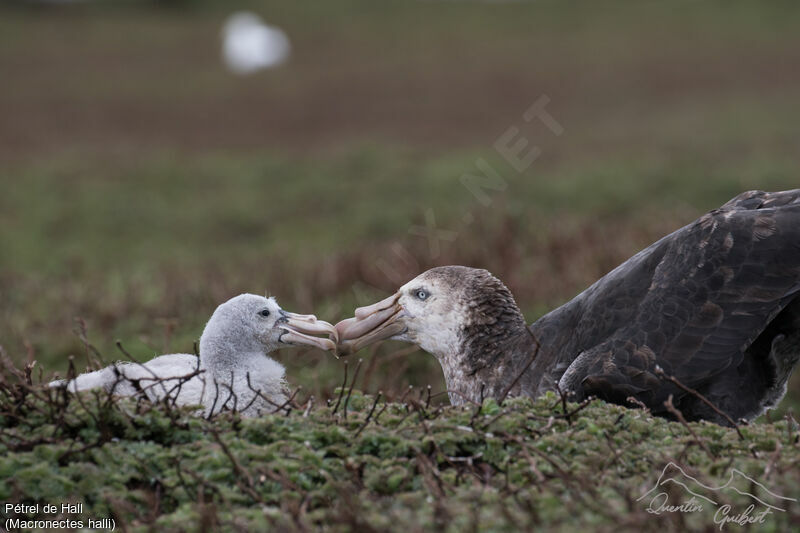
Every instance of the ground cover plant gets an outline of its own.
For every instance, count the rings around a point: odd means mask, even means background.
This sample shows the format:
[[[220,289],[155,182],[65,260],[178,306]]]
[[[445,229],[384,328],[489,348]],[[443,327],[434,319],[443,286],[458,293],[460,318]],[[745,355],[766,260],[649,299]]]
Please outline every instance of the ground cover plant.
[[[342,2],[242,2],[291,36],[294,55],[282,68],[246,78],[232,77],[219,63],[219,31],[230,7],[220,2],[88,2],[56,7],[0,2],[0,479],[0,502],[42,503],[82,502],[82,519],[113,517],[121,530],[167,530],[229,528],[404,530],[715,530],[712,512],[649,514],[641,497],[671,461],[707,485],[723,483],[736,469],[777,494],[798,499],[798,428],[792,414],[800,411],[800,375],[794,375],[780,408],[737,430],[654,418],[633,406],[563,403],[560,396],[449,408],[439,365],[426,353],[389,341],[342,361],[317,351],[297,350],[276,353],[297,395],[283,410],[253,421],[227,413],[208,421],[169,406],[111,401],[100,392],[68,397],[41,386],[49,379],[131,357],[141,360],[172,351],[192,353],[205,321],[218,304],[241,292],[272,293],[287,308],[336,322],[432,266],[454,263],[487,268],[507,283],[529,322],[566,301],[641,248],[748,189],[778,190],[798,187],[797,141],[800,41],[798,7],[790,3],[699,5],[680,11],[650,3],[597,6],[591,2]],[[511,127],[542,150],[535,162],[519,172],[494,144]],[[506,182],[483,203],[461,183],[484,159]],[[545,94],[562,135],[523,119],[523,112]],[[784,531],[799,527],[796,504],[748,528]],[[750,499],[728,490],[720,498],[739,511]],[[430,224],[456,234],[429,240]]]
[[[81,521],[111,519],[121,531],[201,531],[210,529],[363,531],[468,531],[571,530],[714,530],[747,526],[751,516],[759,531],[787,531],[800,520],[799,508],[773,496],[799,497],[800,428],[793,417],[729,430],[709,423],[683,424],[653,417],[643,409],[628,409],[594,400],[574,404],[552,392],[536,400],[510,399],[500,405],[493,400],[458,408],[434,404],[430,388],[411,389],[393,401],[359,392],[346,380],[333,401],[317,404],[310,398],[276,406],[275,413],[247,420],[228,412],[205,419],[171,405],[115,399],[102,391],[74,395],[35,384],[31,367],[0,383],[0,473],[7,482],[0,489],[0,500],[40,506],[57,503],[83,504],[76,513],[5,513],[12,520],[72,519]],[[733,480],[728,490],[706,491],[716,505],[700,500],[687,512],[662,511],[665,499],[686,506],[686,494],[678,484],[663,485],[651,493],[665,472],[681,482],[696,481],[693,490]]]

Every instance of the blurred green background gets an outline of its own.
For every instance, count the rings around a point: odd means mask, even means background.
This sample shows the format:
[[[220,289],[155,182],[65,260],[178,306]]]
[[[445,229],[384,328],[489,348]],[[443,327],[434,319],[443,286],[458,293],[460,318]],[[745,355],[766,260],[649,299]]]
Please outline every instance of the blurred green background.
[[[65,372],[71,354],[80,368],[88,365],[87,352],[76,333],[85,326],[90,341],[110,360],[123,358],[114,348],[116,338],[142,360],[167,351],[190,351],[213,307],[240,292],[270,293],[287,309],[337,322],[430,266],[455,263],[487,268],[507,282],[530,321],[569,299],[640,248],[745,190],[799,188],[800,60],[800,6],[793,3],[657,2],[362,2],[91,2],[57,5],[0,2],[0,344],[15,362],[36,359],[46,375]],[[222,23],[235,9],[249,9],[286,32],[294,48],[286,65],[244,77],[230,73],[220,60]],[[410,384],[444,390],[441,372],[432,357],[394,342],[360,355],[365,361],[358,387],[396,395]],[[278,353],[293,385],[325,399],[342,380],[342,362],[322,352],[289,350]],[[512,126],[542,153],[527,169],[518,173],[493,147],[498,138]],[[484,206],[459,181],[483,158],[508,184]],[[539,121],[523,121],[524,110],[544,94],[550,99],[547,109],[565,130],[557,137]],[[426,224],[426,215],[456,237],[431,244],[414,228]],[[796,375],[785,407],[800,404],[800,381]]]

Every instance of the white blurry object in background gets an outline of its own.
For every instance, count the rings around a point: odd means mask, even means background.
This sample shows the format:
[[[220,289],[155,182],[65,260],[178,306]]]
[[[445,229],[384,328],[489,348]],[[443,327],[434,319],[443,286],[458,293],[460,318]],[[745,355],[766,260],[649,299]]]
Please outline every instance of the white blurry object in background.
[[[288,37],[281,29],[265,24],[259,16],[251,12],[239,11],[230,16],[224,24],[222,36],[223,40],[223,58],[228,68],[236,74],[248,74],[263,69],[274,67],[284,62],[289,55],[290,47]]]

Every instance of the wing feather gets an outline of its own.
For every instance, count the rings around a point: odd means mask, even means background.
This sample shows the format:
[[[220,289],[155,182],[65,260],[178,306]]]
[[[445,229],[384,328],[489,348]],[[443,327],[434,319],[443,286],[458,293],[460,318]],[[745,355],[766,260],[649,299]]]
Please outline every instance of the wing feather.
[[[593,394],[612,401],[623,401],[632,395],[658,408],[670,393],[678,397],[684,393],[672,384],[659,378],[656,371],[657,366],[691,388],[701,387],[730,366],[739,366],[745,351],[777,315],[800,291],[800,193],[800,189],[781,193],[747,192],[646,249],[644,254],[660,254],[657,260],[649,261],[640,254],[631,259],[637,265],[626,268],[624,264],[609,274],[613,279],[601,280],[592,290],[590,306],[584,303],[580,325],[603,323],[604,327],[574,332],[583,344],[580,355],[564,374],[561,385],[570,386],[581,394]],[[626,283],[636,295],[632,312],[621,314],[624,322],[614,321],[614,299]],[[646,290],[635,290],[649,281]],[[640,265],[652,265],[649,270]]]

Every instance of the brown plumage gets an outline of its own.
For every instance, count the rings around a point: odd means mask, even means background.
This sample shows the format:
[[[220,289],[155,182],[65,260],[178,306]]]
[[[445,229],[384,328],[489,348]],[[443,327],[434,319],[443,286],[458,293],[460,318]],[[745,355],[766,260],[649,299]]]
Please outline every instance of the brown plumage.
[[[658,414],[667,414],[664,402],[672,394],[674,403],[689,420],[705,419],[726,425],[728,419],[664,376],[670,376],[702,394],[733,420],[754,418],[783,398],[789,377],[800,356],[800,189],[773,193],[751,191],[741,195],[639,252],[566,304],[527,327],[509,290],[487,271],[458,266],[432,268],[405,285],[393,297],[357,312],[357,317],[337,324],[341,340],[339,350],[346,354],[383,337],[414,342],[437,357],[442,366],[453,404],[488,396],[521,395],[536,396],[557,386],[573,393],[577,400],[591,395],[625,405],[631,396]]]

